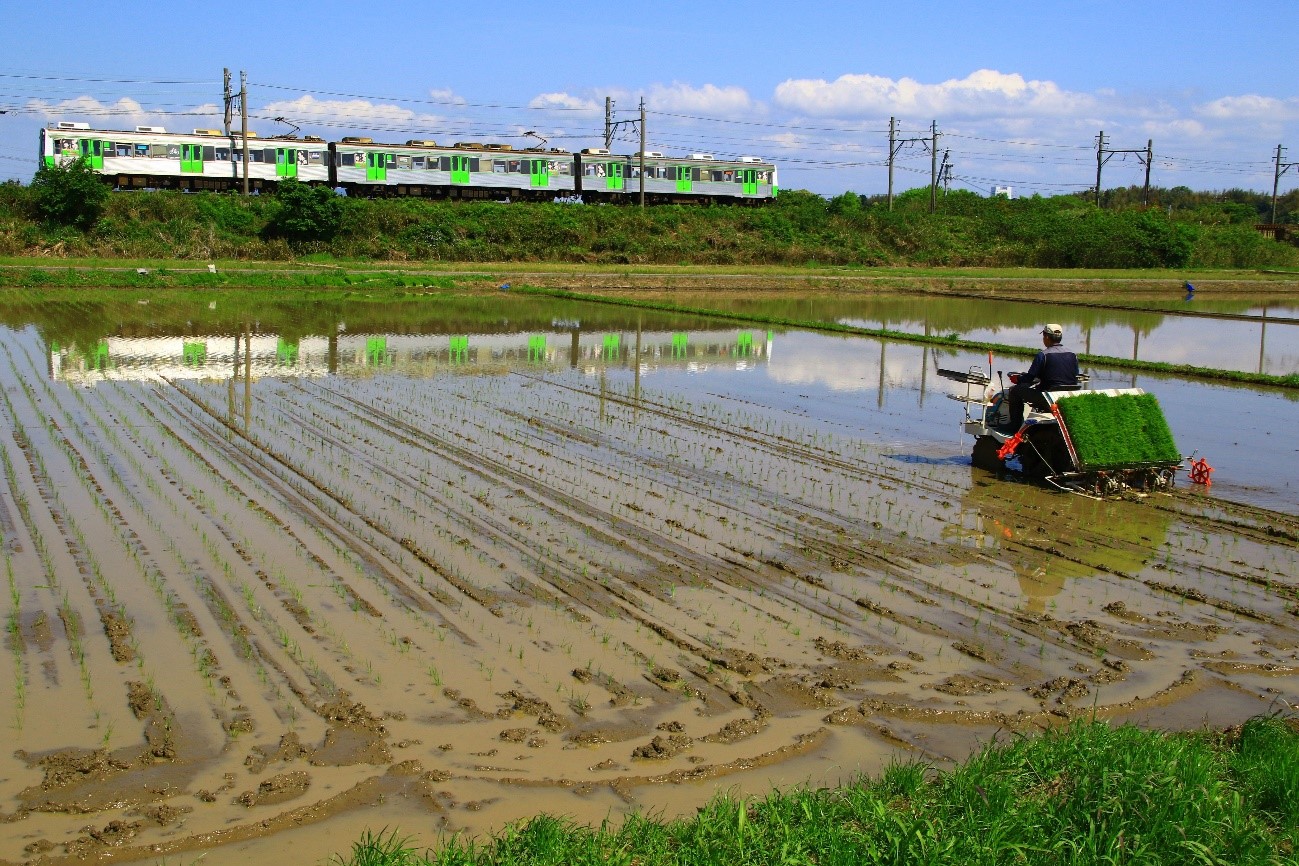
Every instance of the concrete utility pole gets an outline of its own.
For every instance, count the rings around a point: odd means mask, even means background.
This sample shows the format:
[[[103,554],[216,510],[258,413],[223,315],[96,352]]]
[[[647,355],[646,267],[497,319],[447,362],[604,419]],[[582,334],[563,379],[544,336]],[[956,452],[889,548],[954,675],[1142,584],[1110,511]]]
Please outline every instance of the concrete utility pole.
[[[950,154],[950,148],[944,151],[942,164],[939,170],[939,175],[940,181],[943,185],[943,193],[945,197],[948,193],[951,180],[952,165],[949,158]]]
[[[1105,136],[1102,129],[1099,133],[1097,141],[1097,168],[1095,190],[1095,200],[1098,210],[1101,206],[1101,183],[1102,169],[1106,158],[1104,157],[1105,149]]]
[[[895,143],[895,118],[891,116],[889,123],[889,145],[888,168],[888,188],[887,197],[888,209],[891,213],[893,207],[894,165]]]
[[[639,206],[643,209],[645,205],[645,177],[646,121],[646,115],[645,100],[643,95],[640,100],[640,129],[639,174]]]
[[[888,210],[892,212],[893,206],[894,166],[896,155],[904,145],[915,142],[923,142],[928,146],[931,140],[924,138],[906,138],[900,139],[896,137],[897,132],[896,119],[891,116],[889,130],[888,183]],[[936,121],[934,121],[934,142],[936,145]],[[933,178],[931,173],[931,191],[933,186]],[[931,213],[932,211],[932,193],[931,195]]]
[[[613,107],[613,101],[611,97],[606,96],[605,103],[605,119],[604,146],[606,150],[611,149],[613,134],[613,123],[612,119]]]
[[[1292,167],[1299,166],[1299,163],[1294,162],[1286,163],[1282,162],[1284,150],[1287,149],[1278,143],[1275,158],[1274,181],[1272,196],[1271,224],[1277,224],[1277,201],[1279,182],[1281,176]]]
[[[1123,154],[1130,153],[1137,154],[1139,160],[1145,165],[1145,182],[1143,192],[1143,204],[1149,205],[1150,174],[1153,157],[1153,139],[1148,140],[1146,149],[1115,149],[1106,147],[1105,135],[1103,130],[1098,134],[1097,143],[1097,173],[1095,199],[1097,207],[1101,208],[1101,178],[1103,165],[1115,154]]]
[[[233,98],[231,90],[231,76],[229,68],[223,68],[224,90],[224,130],[227,138],[231,138],[232,108]]]
[[[242,131],[242,192],[245,196],[249,195],[249,160],[248,127],[247,95],[246,84],[246,72],[241,71],[241,87],[240,96]]]
[[[1153,160],[1153,140],[1148,138],[1145,160],[1145,176],[1143,190],[1143,205],[1149,206],[1150,202],[1150,190],[1151,168]]]
[[[936,119],[931,124],[931,173],[930,196],[929,213],[934,214],[936,210],[937,188],[938,179],[937,146],[938,133],[936,126]]]

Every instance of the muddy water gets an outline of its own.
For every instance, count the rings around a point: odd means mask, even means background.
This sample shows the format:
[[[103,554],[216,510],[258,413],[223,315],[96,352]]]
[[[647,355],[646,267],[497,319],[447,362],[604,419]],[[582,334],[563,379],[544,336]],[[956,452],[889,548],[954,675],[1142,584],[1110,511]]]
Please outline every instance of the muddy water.
[[[592,822],[640,808],[682,815],[721,789],[765,793],[774,784],[832,784],[898,759],[957,760],[999,731],[1031,730],[1087,713],[1163,726],[1221,725],[1295,702],[1299,672],[1299,538],[1292,450],[1274,430],[1295,424],[1295,403],[1272,395],[1139,378],[1163,400],[1182,449],[1201,448],[1219,468],[1214,488],[1114,503],[1065,497],[972,470],[957,425],[961,408],[933,368],[987,361],[877,342],[745,329],[572,306],[531,310],[516,301],[335,309],[317,332],[291,310],[244,310],[231,321],[154,301],[107,311],[87,303],[73,319],[13,314],[0,342],[6,642],[0,677],[9,747],[0,757],[0,861],[62,860],[243,862],[288,855],[300,862],[343,851],[363,828],[398,827],[429,845],[443,832],[487,830],[543,810]]]
[[[748,294],[744,296],[674,293],[679,303],[703,308],[765,314],[808,321],[831,321],[850,325],[932,335],[956,335],[964,339],[1015,345],[1035,345],[1043,322],[1062,323],[1070,348],[1096,355],[1283,375],[1299,372],[1299,304],[1290,296],[1230,298],[1215,297],[1213,289],[1201,290],[1188,299],[1180,288],[1169,288],[1175,298],[1158,295],[1122,296],[1086,296],[1078,305],[1042,302],[1031,299],[996,299],[929,295],[841,294],[790,300],[787,295]]]

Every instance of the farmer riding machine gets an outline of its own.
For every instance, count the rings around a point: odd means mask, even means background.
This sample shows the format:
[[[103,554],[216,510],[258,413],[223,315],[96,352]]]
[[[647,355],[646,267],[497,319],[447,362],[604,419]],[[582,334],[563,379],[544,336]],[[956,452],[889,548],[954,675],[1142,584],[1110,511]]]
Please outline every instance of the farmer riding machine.
[[[1014,472],[1031,479],[1040,479],[1057,489],[1099,496],[1115,495],[1125,489],[1159,491],[1171,489],[1182,460],[1156,398],[1139,388],[1088,390],[1089,376],[1081,373],[1074,388],[1038,392],[1035,400],[1026,406],[1023,425],[1012,430],[1001,371],[997,373],[1000,388],[992,385],[992,358],[986,371],[974,365],[968,371],[938,370],[941,377],[966,384],[966,394],[948,395],[966,405],[962,431],[975,437],[971,460],[975,466],[994,472]]]

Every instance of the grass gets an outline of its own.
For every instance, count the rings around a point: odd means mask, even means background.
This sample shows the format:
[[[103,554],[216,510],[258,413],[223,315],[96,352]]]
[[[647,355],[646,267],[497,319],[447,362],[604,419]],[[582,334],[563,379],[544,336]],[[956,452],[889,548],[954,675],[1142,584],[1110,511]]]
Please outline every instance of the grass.
[[[1299,820],[1299,729],[1294,722],[1274,716],[1253,718],[1241,728],[1222,733],[1170,734],[1083,720],[1068,727],[990,747],[955,769],[941,773],[916,763],[894,765],[878,777],[840,788],[773,793],[764,799],[717,798],[691,818],[665,822],[638,815],[592,828],[543,814],[481,842],[454,836],[436,850],[420,852],[395,830],[364,834],[347,859],[335,858],[343,866],[559,864],[634,864],[638,866],[727,864],[1003,864],[1267,864],[1296,863]]]

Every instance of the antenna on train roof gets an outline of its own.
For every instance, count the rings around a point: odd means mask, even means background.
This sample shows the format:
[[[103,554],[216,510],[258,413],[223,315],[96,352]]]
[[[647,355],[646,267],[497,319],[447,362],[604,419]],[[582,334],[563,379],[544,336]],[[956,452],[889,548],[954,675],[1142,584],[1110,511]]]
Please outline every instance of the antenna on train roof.
[[[528,130],[523,133],[524,136],[530,136],[537,139],[540,142],[539,147],[544,147],[548,143],[548,139],[541,136],[533,130]]]

